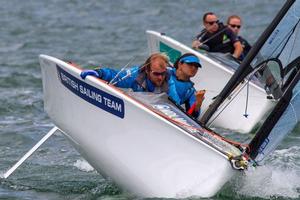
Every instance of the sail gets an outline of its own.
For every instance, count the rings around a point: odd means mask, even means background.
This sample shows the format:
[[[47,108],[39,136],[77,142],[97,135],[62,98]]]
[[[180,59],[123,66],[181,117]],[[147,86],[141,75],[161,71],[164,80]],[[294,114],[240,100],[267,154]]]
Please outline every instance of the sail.
[[[257,144],[260,144],[259,146],[255,146],[257,147],[251,151],[251,157],[253,157],[255,161],[258,165],[261,165],[266,157],[268,155],[274,151],[280,142],[284,139],[286,135],[292,131],[299,121],[300,117],[300,83],[298,83],[296,87],[295,87],[293,91],[293,95],[290,102],[288,106],[276,124],[266,138],[265,138],[261,140],[261,144],[257,140],[253,140],[253,141],[250,146],[254,147],[256,143]]]
[[[260,37],[236,72],[218,96],[215,101],[201,119],[202,123],[207,124],[209,120],[228,96],[234,91],[234,89],[246,79],[248,81],[252,79],[259,80],[262,84],[267,94],[267,98],[272,99],[276,104],[274,108],[256,133],[254,138],[250,141],[248,152],[252,160],[258,164],[262,163],[266,156],[272,153],[289,132],[294,128],[299,121],[300,109],[300,83],[298,83],[300,75],[300,1],[288,0],[282,8],[269,26]]]
[[[224,101],[234,90],[249,74],[258,69],[259,64],[268,58],[272,58],[271,57],[273,50],[278,48],[274,42],[275,40],[274,36],[283,35],[277,31],[274,34],[275,29],[281,30],[282,22],[279,28],[279,23],[283,20],[295,2],[295,0],[288,0],[281,9],[277,15],[271,23],[259,38],[253,46],[248,54],[232,77],[220,93],[215,100],[209,107],[200,120],[202,124],[207,124],[212,117],[218,110],[218,109]],[[261,72],[260,80],[264,82],[263,79],[267,76],[268,68],[264,73]],[[277,41],[281,44],[284,41]],[[267,43],[270,43],[270,45],[266,46]],[[259,75],[257,72],[255,76]],[[290,28],[285,28],[286,30]],[[260,66],[261,70],[263,68]],[[256,78],[252,76],[251,78]],[[274,38],[273,40],[270,38]]]
[[[277,105],[257,132],[255,137],[250,143],[250,157],[258,164],[262,164],[264,159],[268,155],[273,152],[288,133],[290,133],[299,121],[300,111],[300,83],[298,83],[300,74],[300,23],[300,1],[295,1],[273,31],[272,33],[251,63],[251,66],[254,66],[254,73],[251,75],[258,77],[265,86],[266,92],[273,98],[278,101]]]
[[[280,59],[284,67],[292,60],[299,56],[300,45],[299,40],[299,28],[298,23],[299,25],[300,9],[300,1],[295,1],[286,14],[274,30],[261,49],[259,53],[253,60],[251,63],[252,66],[256,66],[261,59],[266,60],[270,58],[279,56],[279,61]]]
[[[282,92],[274,90],[283,85],[287,78],[288,78],[287,73],[289,71],[286,67],[300,55],[300,45],[299,41],[300,35],[299,29],[300,15],[300,1],[295,1],[286,14],[280,21],[280,22],[272,32],[256,56],[250,64],[255,68],[260,68],[256,74],[256,76],[260,77],[264,85],[267,92],[272,94],[275,99],[280,98]]]

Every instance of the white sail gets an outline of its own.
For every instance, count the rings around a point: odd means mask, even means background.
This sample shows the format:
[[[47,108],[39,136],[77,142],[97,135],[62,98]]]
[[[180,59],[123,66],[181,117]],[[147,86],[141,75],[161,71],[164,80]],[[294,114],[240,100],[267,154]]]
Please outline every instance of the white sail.
[[[264,163],[263,162],[267,155],[268,155],[274,151],[287,134],[291,132],[296,125],[298,124],[300,117],[300,83],[298,83],[293,92],[294,96],[292,98],[288,107],[283,114],[280,119],[274,127],[269,135],[264,141],[258,150],[258,153],[255,159],[256,163],[260,165]]]
[[[293,2],[284,16],[281,18],[279,22],[265,42],[260,50],[256,55],[251,64],[254,69],[255,75],[253,72],[252,76],[259,77],[266,90],[272,98],[276,99],[278,102],[273,111],[257,133],[254,139],[251,141],[250,146],[251,156],[257,164],[262,164],[267,155],[273,152],[288,133],[290,133],[299,121],[300,111],[300,98],[299,94],[300,90],[300,84],[298,83],[300,76],[299,74],[300,68],[300,1],[290,1],[288,3]]]

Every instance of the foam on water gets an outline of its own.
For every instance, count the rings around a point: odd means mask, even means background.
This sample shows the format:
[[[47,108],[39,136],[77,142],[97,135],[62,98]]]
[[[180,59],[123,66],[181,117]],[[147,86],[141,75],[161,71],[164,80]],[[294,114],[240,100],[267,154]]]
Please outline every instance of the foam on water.
[[[242,181],[237,181],[241,184],[236,184],[237,192],[243,195],[250,196],[265,198],[278,197],[299,198],[300,196],[300,147],[294,146],[287,149],[278,150],[273,153],[270,158],[266,161],[266,165],[255,168],[256,169],[252,168],[247,171],[245,175],[242,179]]]
[[[83,160],[78,160],[74,163],[73,167],[74,166],[80,170],[85,172],[89,172],[94,170],[94,169],[87,161]]]

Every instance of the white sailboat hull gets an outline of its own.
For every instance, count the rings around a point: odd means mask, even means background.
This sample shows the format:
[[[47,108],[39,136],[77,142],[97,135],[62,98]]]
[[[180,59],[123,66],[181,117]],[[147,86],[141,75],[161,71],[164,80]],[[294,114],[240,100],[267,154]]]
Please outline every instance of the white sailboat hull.
[[[113,87],[94,77],[87,77],[85,84],[102,91],[102,104],[108,107],[99,108],[73,92],[77,90],[81,93],[80,84],[80,70],[64,62],[52,57],[41,55],[40,62],[42,70],[45,110],[56,125],[61,129],[84,158],[101,174],[110,178],[121,187],[143,197],[169,197],[167,198],[194,196],[210,197],[216,194],[237,172],[233,168],[225,155],[211,146],[196,138],[153,112]],[[63,73],[68,74],[76,79],[71,80],[61,74],[60,69]],[[87,94],[80,94],[88,98],[96,98]],[[117,110],[114,114],[108,109]]]
[[[234,70],[223,65],[215,61],[203,54],[190,48],[167,36],[153,31],[147,31],[148,43],[150,53],[157,52],[167,52],[168,54],[179,55],[186,53],[192,53],[198,56],[203,67],[198,72],[194,78],[192,79],[197,90],[206,89],[205,100],[202,106],[202,114],[206,111],[208,107],[212,102],[214,97],[216,97],[224,87],[234,73]],[[274,101],[266,98],[267,94],[263,89],[250,81],[249,89],[248,104],[246,105],[247,98],[247,86],[242,89],[238,97],[233,100],[230,96],[225,102],[230,102],[231,100],[230,106],[226,107],[222,113],[212,122],[211,126],[234,130],[235,131],[246,133],[250,132],[265,116],[275,105]],[[211,118],[214,119],[218,114],[218,112]],[[220,107],[219,111],[222,111],[224,107]],[[244,112],[246,107],[247,106],[247,113]],[[247,118],[243,115],[248,114]]]

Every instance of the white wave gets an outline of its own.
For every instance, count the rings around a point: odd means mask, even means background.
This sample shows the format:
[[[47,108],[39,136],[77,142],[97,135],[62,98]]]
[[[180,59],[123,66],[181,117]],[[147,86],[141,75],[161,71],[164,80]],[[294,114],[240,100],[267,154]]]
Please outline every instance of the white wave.
[[[236,184],[237,192],[243,195],[250,196],[259,197],[263,198],[278,197],[299,198],[300,196],[300,147],[296,146],[286,149],[278,150],[273,153],[266,163],[266,165],[255,168],[252,168],[247,171],[246,172],[244,177],[242,177],[242,181],[238,181],[240,184]]]
[[[93,171],[94,169],[87,161],[83,160],[78,160],[72,165],[78,168],[79,170],[87,172]]]

